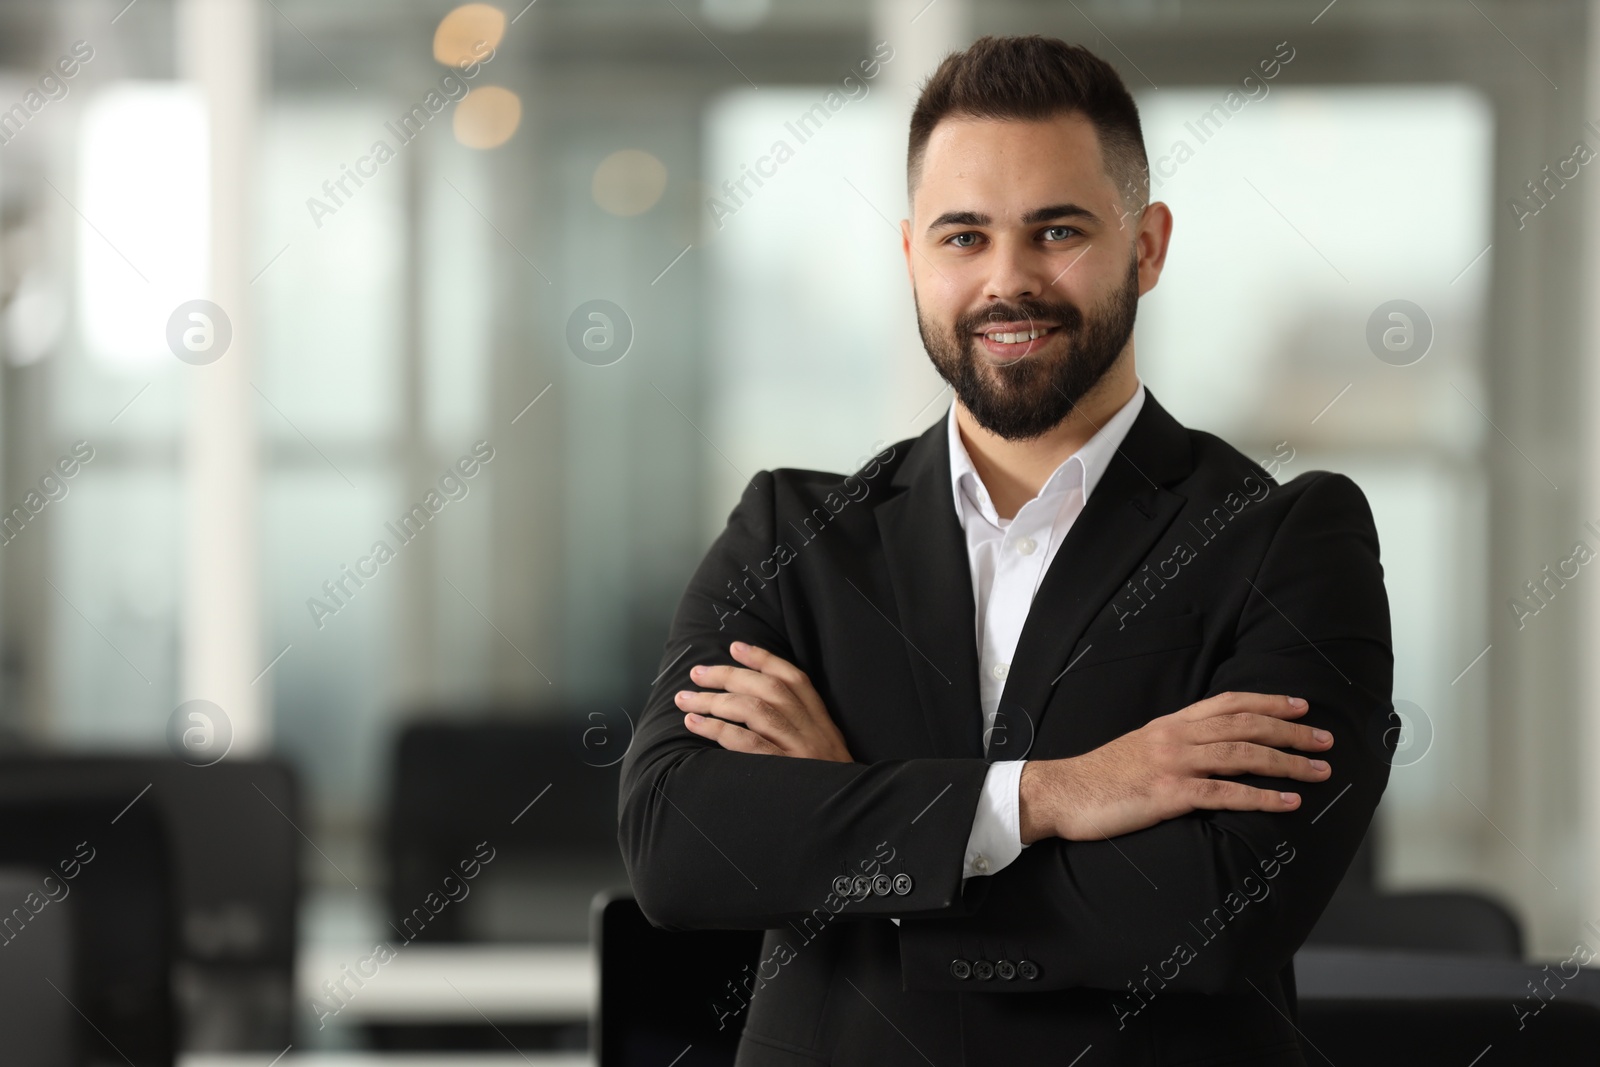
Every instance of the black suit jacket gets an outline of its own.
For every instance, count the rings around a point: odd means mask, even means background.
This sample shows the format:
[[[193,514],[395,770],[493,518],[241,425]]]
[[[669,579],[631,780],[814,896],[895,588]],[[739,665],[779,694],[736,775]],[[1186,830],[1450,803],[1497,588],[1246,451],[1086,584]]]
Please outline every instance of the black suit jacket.
[[[767,929],[760,966],[730,977],[726,996],[706,1008],[743,1031],[739,1065],[1064,1064],[1092,1045],[1084,1064],[1300,1064],[1292,960],[1352,860],[1388,779],[1392,668],[1388,611],[1373,520],[1361,491],[1345,476],[1312,471],[1282,485],[1219,438],[1180,426],[1150,395],[1044,577],[1017,643],[988,760],[1076,756],[1206,696],[1230,690],[1303,695],[1311,705],[1302,721],[1333,731],[1330,779],[1314,784],[1242,775],[1235,780],[1301,793],[1294,813],[1199,811],[1105,841],[1039,840],[999,873],[962,882],[963,855],[988,765],[981,736],[974,605],[964,537],[954,510],[945,422],[885,450],[853,476],[784,469],[757,474],[686,589],[621,777],[619,842],[641,910],[659,928]],[[730,663],[733,639],[770,649],[807,671],[857,761],[852,764],[730,752],[688,731],[672,699],[695,663]]]

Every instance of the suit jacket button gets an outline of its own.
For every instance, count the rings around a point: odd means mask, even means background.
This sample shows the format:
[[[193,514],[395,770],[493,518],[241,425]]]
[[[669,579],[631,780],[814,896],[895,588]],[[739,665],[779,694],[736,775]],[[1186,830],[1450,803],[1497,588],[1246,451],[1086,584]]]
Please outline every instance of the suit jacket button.
[[[892,887],[892,882],[890,877],[886,874],[881,873],[873,877],[872,882],[872,891],[874,895],[882,897],[890,894]]]
[[[842,897],[847,897],[851,894],[852,888],[851,877],[844,875],[839,875],[833,881],[833,890],[836,895]]]
[[[852,896],[858,900],[865,899],[871,892],[871,879],[864,875],[856,875],[852,881]]]
[[[973,968],[973,974],[980,980],[988,980],[992,978],[995,972],[993,964],[986,960],[974,961]]]
[[[1018,971],[1024,979],[1031,980],[1035,980],[1039,978],[1040,974],[1040,969],[1036,963],[1030,960],[1023,960],[1018,965]]]
[[[1016,965],[1008,959],[1003,959],[996,964],[995,970],[997,975],[1004,980],[1012,980],[1016,977],[1017,971]]]
[[[903,872],[894,876],[892,880],[892,890],[894,894],[903,896],[909,894],[912,890],[914,884],[912,877],[908,874]]]
[[[971,964],[967,960],[960,958],[953,960],[950,967],[951,973],[957,980],[966,980],[971,976],[973,969]]]

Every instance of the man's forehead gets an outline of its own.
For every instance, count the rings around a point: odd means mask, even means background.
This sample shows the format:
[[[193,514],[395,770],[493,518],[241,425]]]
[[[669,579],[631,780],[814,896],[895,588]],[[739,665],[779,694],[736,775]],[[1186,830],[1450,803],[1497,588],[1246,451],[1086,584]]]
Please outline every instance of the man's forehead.
[[[1021,222],[1039,207],[1063,203],[1081,203],[1102,198],[1112,184],[1103,167],[1098,136],[1092,123],[1079,112],[1067,112],[1041,120],[995,119],[960,116],[942,120],[929,135],[912,208],[929,219],[950,212],[981,212],[1000,222]]]

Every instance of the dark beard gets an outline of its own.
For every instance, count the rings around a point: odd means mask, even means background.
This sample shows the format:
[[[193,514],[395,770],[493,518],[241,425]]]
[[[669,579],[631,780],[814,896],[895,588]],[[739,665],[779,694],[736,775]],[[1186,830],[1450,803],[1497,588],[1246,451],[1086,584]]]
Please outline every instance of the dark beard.
[[[931,361],[981,427],[1005,439],[1017,441],[1040,437],[1061,423],[1115,363],[1132,334],[1138,305],[1138,261],[1133,257],[1123,285],[1087,317],[1071,303],[1026,299],[1013,304],[998,304],[958,318],[951,333],[929,325],[917,304],[918,328]],[[978,330],[989,321],[1056,321],[1067,342],[1063,351],[1047,359],[1031,354],[1012,364],[986,371],[980,365]]]

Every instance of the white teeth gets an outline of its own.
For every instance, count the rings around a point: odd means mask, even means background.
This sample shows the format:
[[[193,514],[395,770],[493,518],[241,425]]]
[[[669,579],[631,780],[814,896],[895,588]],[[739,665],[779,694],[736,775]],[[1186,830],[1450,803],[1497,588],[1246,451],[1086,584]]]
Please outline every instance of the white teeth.
[[[1008,344],[1034,340],[1048,333],[1048,328],[1035,328],[1026,332],[992,333],[987,335],[991,341]]]

